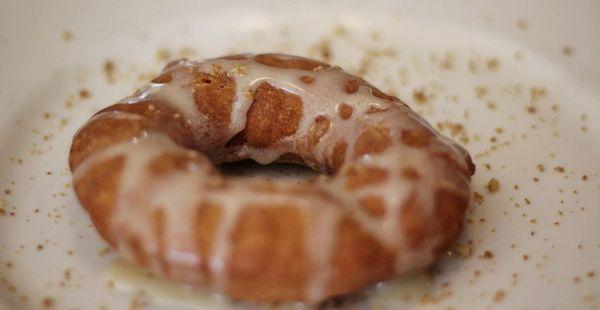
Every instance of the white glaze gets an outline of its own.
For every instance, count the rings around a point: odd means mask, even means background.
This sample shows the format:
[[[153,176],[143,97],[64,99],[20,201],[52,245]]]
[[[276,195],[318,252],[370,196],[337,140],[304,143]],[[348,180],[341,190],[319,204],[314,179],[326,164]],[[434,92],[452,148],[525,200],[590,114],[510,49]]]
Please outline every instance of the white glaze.
[[[314,212],[309,230],[305,239],[307,252],[310,258],[314,263],[316,267],[314,274],[309,283],[306,292],[308,302],[317,302],[322,298],[323,294],[327,288],[331,274],[330,262],[335,243],[335,238],[341,214],[338,210],[331,208],[325,208],[319,212]]]
[[[202,155],[186,170],[162,178],[152,178],[146,168],[151,161],[166,153],[187,152],[165,136],[154,134],[112,146],[89,157],[74,173],[76,180],[87,172],[89,167],[111,157],[124,156],[126,160],[122,172],[115,214],[111,222],[121,240],[127,236],[139,238],[146,254],[151,257],[160,257],[159,240],[163,242],[167,252],[164,259],[176,266],[191,266],[199,263],[199,256],[194,237],[194,218],[197,206],[204,200],[212,202],[222,208],[221,222],[215,234],[213,252],[208,262],[217,290],[223,290],[227,284],[227,263],[231,248],[231,237],[243,209],[250,205],[293,205],[311,214],[310,228],[306,229],[306,251],[315,269],[306,288],[307,299],[314,301],[321,300],[327,288],[331,275],[331,254],[334,248],[338,221],[344,216],[353,216],[362,228],[373,234],[384,244],[397,250],[397,274],[427,265],[433,261],[432,250],[440,241],[433,237],[420,251],[407,249],[397,214],[412,194],[428,216],[434,216],[434,193],[442,188],[468,197],[469,189],[457,185],[456,176],[445,174],[441,162],[431,154],[438,151],[447,152],[466,170],[465,152],[448,139],[437,135],[427,147],[415,148],[400,143],[402,132],[423,129],[434,131],[428,123],[403,104],[374,97],[369,87],[362,85],[356,93],[346,94],[343,86],[347,80],[356,78],[335,67],[312,72],[300,70],[280,69],[263,65],[251,60],[233,60],[215,59],[202,62],[182,61],[165,69],[172,73],[173,81],[166,84],[153,84],[121,102],[131,104],[148,99],[164,102],[178,111],[192,127],[200,150],[211,153],[246,127],[246,113],[253,102],[246,94],[254,91],[263,81],[301,97],[303,105],[303,114],[298,131],[268,148],[256,148],[244,146],[236,150],[238,157],[252,159],[263,164],[271,163],[285,153],[290,152],[313,157],[323,168],[338,141],[348,142],[345,162],[355,162],[385,169],[389,173],[385,183],[367,186],[353,192],[345,188],[346,177],[343,171],[332,178],[319,180],[319,187],[337,199],[333,202],[325,202],[311,196],[297,197],[279,193],[259,193],[248,189],[248,180],[229,180],[227,189],[208,191],[204,187],[209,181],[210,164]],[[236,95],[232,106],[231,123],[225,132],[215,132],[209,124],[209,120],[199,112],[194,102],[194,72],[224,72],[236,81]],[[355,142],[360,132],[378,125],[389,129],[393,144],[382,153],[367,155],[353,160]],[[319,115],[327,117],[333,125],[309,154],[306,154],[308,131]],[[386,206],[385,216],[378,218],[367,216],[359,205],[358,199],[367,195],[375,195],[383,198]],[[165,212],[164,235],[156,236],[148,223],[157,210]],[[351,118],[342,121],[335,107],[343,102],[354,108]],[[117,246],[126,259],[134,260],[134,254],[128,242],[119,242]],[[400,171],[408,167],[416,169],[420,177],[417,181],[403,178]],[[197,281],[193,275],[186,275],[184,267],[181,272],[170,270],[171,275],[189,282]],[[157,259],[150,262],[152,271],[165,273]],[[303,84],[299,78],[308,75],[316,79],[312,84]],[[386,111],[372,114],[366,112],[374,106]],[[293,185],[277,183],[276,187],[280,190]],[[90,121],[109,114],[103,113]]]

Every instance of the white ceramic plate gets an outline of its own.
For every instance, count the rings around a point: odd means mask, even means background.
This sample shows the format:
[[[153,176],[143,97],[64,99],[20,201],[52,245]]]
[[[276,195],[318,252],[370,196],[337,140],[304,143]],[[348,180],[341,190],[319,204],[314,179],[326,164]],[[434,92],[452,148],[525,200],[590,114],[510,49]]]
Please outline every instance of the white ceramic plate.
[[[474,157],[478,168],[472,187],[479,195],[472,203],[464,233],[458,245],[425,281],[421,275],[371,289],[366,298],[345,306],[393,309],[404,306],[429,308],[592,309],[600,307],[600,79],[599,1],[384,1],[369,3],[362,1],[242,1],[238,3],[223,1],[5,1],[0,2],[0,249],[0,308],[119,309],[134,306],[154,308],[227,307],[236,306],[218,297],[193,295],[191,303],[168,301],[153,293],[139,294],[138,289],[154,290],[146,284],[129,283],[130,292],[118,289],[129,281],[125,278],[107,279],[107,268],[115,258],[97,234],[73,195],[66,161],[72,134],[93,112],[129,94],[158,71],[168,58],[182,56],[202,58],[247,51],[278,51],[322,58],[365,76],[372,83],[398,95],[446,133],[463,142]],[[493,177],[499,181],[499,190],[491,194],[486,185]],[[104,69],[107,60],[114,64],[114,72],[108,76]]]

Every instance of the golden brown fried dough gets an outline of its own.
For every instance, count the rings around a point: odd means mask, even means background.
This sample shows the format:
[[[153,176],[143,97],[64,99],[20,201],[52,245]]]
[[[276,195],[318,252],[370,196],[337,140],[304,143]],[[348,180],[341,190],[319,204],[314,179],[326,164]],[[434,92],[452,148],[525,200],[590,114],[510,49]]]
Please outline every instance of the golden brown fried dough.
[[[471,176],[475,167],[464,149],[436,132],[430,125],[397,98],[383,93],[362,79],[335,67],[309,59],[281,54],[225,56],[199,62],[184,60],[170,63],[149,86],[96,114],[74,136],[69,159],[78,198],[90,215],[99,232],[125,259],[146,267],[156,274],[190,285],[210,285],[216,290],[240,299],[267,302],[292,300],[318,302],[330,297],[354,292],[369,285],[434,263],[458,236],[469,200]],[[303,183],[225,177],[216,170],[214,164],[249,159],[265,164],[276,161],[303,164],[330,175]]]

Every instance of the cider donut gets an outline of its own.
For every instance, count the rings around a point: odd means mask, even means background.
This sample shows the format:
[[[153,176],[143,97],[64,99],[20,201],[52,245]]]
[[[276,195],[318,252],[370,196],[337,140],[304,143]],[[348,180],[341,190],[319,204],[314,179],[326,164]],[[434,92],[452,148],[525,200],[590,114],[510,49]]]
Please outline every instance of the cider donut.
[[[75,192],[101,235],[127,260],[147,268],[153,273],[184,284],[209,286],[234,298],[262,302],[291,301],[318,302],[330,297],[355,292],[369,285],[430,265],[440,258],[459,235],[470,196],[470,179],[476,169],[466,150],[440,134],[398,98],[385,94],[362,79],[334,66],[301,57],[279,54],[246,54],[199,61],[181,60],[170,63],[148,86],[94,115],[74,136],[69,158]],[[287,162],[305,165],[323,174],[307,182],[269,181],[265,179],[222,176],[214,164],[251,159],[259,163]]]

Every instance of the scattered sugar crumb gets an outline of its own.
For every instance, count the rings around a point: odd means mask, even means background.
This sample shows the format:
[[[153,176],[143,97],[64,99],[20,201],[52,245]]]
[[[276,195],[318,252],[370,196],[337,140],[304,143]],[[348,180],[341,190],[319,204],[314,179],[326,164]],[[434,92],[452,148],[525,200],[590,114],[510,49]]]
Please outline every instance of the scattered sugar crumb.
[[[484,199],[484,197],[478,192],[476,191],[473,193],[473,197],[474,201],[480,205],[483,203]]]
[[[414,90],[413,93],[413,97],[415,101],[419,104],[424,104],[428,102],[429,98],[427,94],[426,94],[424,90]]]
[[[564,45],[562,48],[562,54],[565,56],[569,57],[573,55],[574,53],[574,48],[572,46],[568,45]]]
[[[106,60],[103,65],[103,71],[107,82],[111,84],[115,82],[116,65],[115,64],[112,60]]]
[[[488,250],[487,250],[485,251],[484,251],[483,255],[480,256],[480,258],[487,259],[492,259],[494,257],[493,252],[492,252]]]
[[[53,298],[49,297],[45,297],[42,301],[42,306],[46,309],[50,309],[54,308],[55,304],[55,302]]]
[[[465,244],[457,244],[454,248],[456,253],[458,253],[461,258],[465,258],[470,257],[472,253],[472,249],[470,245],[467,243],[463,243]]]
[[[521,18],[517,20],[517,27],[522,30],[527,30],[529,28],[529,24],[528,20]]]
[[[72,32],[68,30],[63,30],[61,34],[61,39],[66,42],[68,42],[72,40],[73,38],[73,34]]]
[[[87,99],[91,97],[91,93],[88,89],[82,88],[81,90],[80,88],[79,94],[80,98],[85,99]]]
[[[486,65],[488,69],[488,70],[492,71],[496,71],[499,69],[500,65],[500,61],[496,58],[491,58],[486,61]]]
[[[171,58],[172,56],[170,51],[164,48],[161,48],[156,51],[156,59],[160,62],[165,62],[171,60]]]
[[[498,302],[502,301],[505,297],[506,296],[506,292],[503,290],[500,290],[496,291],[493,298],[494,302]]]
[[[499,182],[496,178],[493,178],[489,180],[486,186],[486,187],[490,193],[494,193],[498,191],[500,187],[500,183]]]

